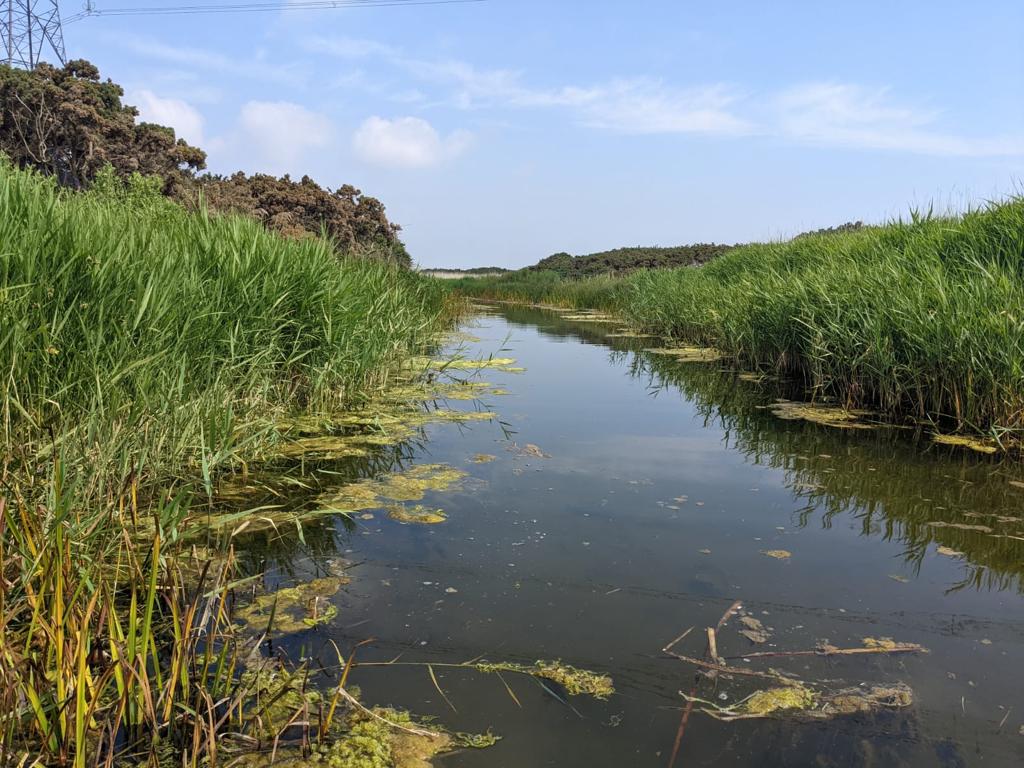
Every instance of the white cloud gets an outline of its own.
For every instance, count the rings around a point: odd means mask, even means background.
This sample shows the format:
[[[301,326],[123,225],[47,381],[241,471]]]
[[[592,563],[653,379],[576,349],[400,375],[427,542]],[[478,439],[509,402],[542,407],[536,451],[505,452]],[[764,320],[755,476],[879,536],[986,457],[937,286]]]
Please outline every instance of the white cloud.
[[[472,135],[465,131],[456,131],[444,138],[425,120],[415,117],[400,117],[391,120],[373,115],[363,122],[353,136],[353,148],[358,157],[368,163],[395,168],[422,168],[435,166],[462,153],[472,141]]]
[[[218,143],[224,146],[233,145],[242,151],[243,165],[253,170],[279,175],[285,173],[298,174],[313,171],[310,153],[330,145],[333,135],[333,126],[329,119],[298,104],[281,101],[276,102],[250,101],[243,105],[240,113],[238,135]]]
[[[868,88],[852,84],[832,83],[811,83],[787,89],[773,98],[778,132],[785,136],[814,143],[855,148],[901,151],[930,155],[982,157],[1024,155],[1024,136],[970,137],[943,132],[934,126],[939,116],[934,110],[917,109],[894,104],[887,88]]]
[[[141,120],[167,126],[174,128],[177,137],[182,138],[194,146],[202,146],[204,121],[203,117],[199,111],[184,100],[160,97],[148,90],[141,90],[131,95],[130,100],[138,108]]]

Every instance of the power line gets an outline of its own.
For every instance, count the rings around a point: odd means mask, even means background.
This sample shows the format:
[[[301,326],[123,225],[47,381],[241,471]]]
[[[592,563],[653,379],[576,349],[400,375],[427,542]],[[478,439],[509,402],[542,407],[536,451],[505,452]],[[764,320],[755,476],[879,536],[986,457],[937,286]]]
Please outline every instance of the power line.
[[[91,17],[190,15],[203,14],[228,14],[307,10],[328,10],[367,7],[396,7],[442,5],[484,2],[487,0],[297,0],[290,2],[283,0],[277,0],[270,2],[220,3],[196,5],[96,8],[91,3],[82,11],[66,19],[65,24],[73,23]]]

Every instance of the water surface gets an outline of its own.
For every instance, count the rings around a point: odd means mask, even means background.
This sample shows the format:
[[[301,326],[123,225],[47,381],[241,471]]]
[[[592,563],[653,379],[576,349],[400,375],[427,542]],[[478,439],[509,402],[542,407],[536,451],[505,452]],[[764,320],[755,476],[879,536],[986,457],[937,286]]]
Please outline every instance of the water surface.
[[[682,697],[694,684],[694,668],[660,653],[667,642],[693,626],[680,651],[701,657],[705,632],[737,598],[772,631],[767,645],[754,647],[733,619],[719,634],[719,652],[738,666],[751,651],[812,649],[820,642],[856,648],[866,636],[918,643],[931,650],[926,655],[780,658],[775,666],[836,687],[905,682],[915,693],[911,708],[805,723],[774,719],[723,723],[694,712],[684,732],[675,765],[796,766],[1012,766],[1024,763],[1024,599],[1024,489],[1018,465],[927,442],[926,436],[902,429],[843,430],[775,418],[765,407],[779,395],[775,384],[747,381],[717,363],[680,363],[641,351],[650,341],[607,337],[616,326],[567,321],[550,312],[497,308],[474,319],[465,330],[479,338],[463,348],[466,357],[513,356],[526,372],[481,371],[481,376],[509,391],[484,403],[448,403],[445,407],[494,409],[497,421],[428,425],[420,439],[389,450],[351,470],[370,474],[410,463],[447,462],[472,476],[461,490],[428,495],[425,501],[449,513],[441,525],[406,525],[377,514],[370,520],[332,520],[306,528],[304,540],[249,541],[248,557],[278,580],[302,579],[337,561],[348,563],[351,582],[336,598],[338,617],[285,643],[285,652],[329,667],[337,660],[330,640],[345,650],[367,638],[360,660],[456,663],[479,657],[522,662],[555,658],[613,676],[618,693],[606,702],[573,696],[571,707],[528,677],[506,676],[519,705],[494,676],[437,666],[434,670],[452,706],[439,695],[425,667],[366,667],[352,674],[366,703],[403,707],[460,731],[493,731],[504,737],[493,749],[464,751],[440,759],[442,766],[667,766],[677,737]],[[757,680],[700,681],[697,695],[724,704],[756,689]],[[530,443],[548,455],[545,459],[519,450]],[[787,561],[764,556],[765,550],[787,550]],[[476,454],[495,455],[491,463],[473,463]]]

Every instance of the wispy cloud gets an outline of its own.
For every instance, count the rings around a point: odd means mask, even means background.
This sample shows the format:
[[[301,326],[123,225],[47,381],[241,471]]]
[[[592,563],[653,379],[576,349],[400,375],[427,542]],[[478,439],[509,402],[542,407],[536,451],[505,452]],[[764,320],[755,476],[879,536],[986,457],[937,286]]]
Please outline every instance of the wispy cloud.
[[[166,44],[150,38],[138,36],[119,36],[110,38],[110,43],[146,58],[174,64],[209,73],[221,73],[289,86],[298,86],[305,82],[306,76],[302,66],[278,61],[271,61],[256,57],[243,58],[226,56],[217,52]]]
[[[1024,135],[967,136],[941,129],[941,112],[899,103],[888,88],[829,82],[803,84],[760,94],[747,94],[725,84],[713,83],[680,87],[652,78],[618,78],[590,85],[568,84],[547,88],[529,85],[522,70],[483,68],[455,59],[428,59],[409,56],[393,46],[368,40],[341,38],[314,38],[303,43],[308,51],[354,60],[376,57],[421,83],[433,84],[441,95],[427,98],[426,103],[442,103],[460,110],[561,108],[581,124],[627,134],[699,134],[729,136],[757,135],[778,137],[802,143],[865,150],[879,150],[945,156],[985,157],[1024,156]]]
[[[803,141],[825,145],[909,152],[931,155],[979,157],[1024,155],[1024,136],[1003,136],[971,137],[944,132],[936,126],[940,115],[936,110],[909,107],[895,103],[888,88],[868,88],[852,84],[836,83],[810,83],[786,89],[773,98],[773,109],[778,131],[785,136]]]
[[[540,88],[527,85],[522,71],[507,69],[483,69],[455,59],[431,60],[406,56],[396,48],[366,40],[315,38],[306,42],[307,50],[353,60],[368,57],[378,57],[399,68],[415,79],[447,89],[445,99],[449,105],[462,110],[556,108],[570,109],[581,123],[625,133],[711,133],[738,134],[750,132],[753,127],[730,111],[739,98],[724,85],[712,85],[683,89],[671,87],[660,81],[646,78],[620,79],[588,86],[567,85],[553,88]]]

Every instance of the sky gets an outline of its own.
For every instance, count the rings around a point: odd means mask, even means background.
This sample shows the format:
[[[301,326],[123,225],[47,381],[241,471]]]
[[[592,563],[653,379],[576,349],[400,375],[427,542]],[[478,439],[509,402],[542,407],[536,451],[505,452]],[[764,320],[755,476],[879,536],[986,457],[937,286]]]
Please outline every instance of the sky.
[[[144,119],[165,124],[208,152],[210,171],[305,175],[331,188],[349,183],[382,200],[417,263],[424,267],[523,266],[559,250],[577,254],[623,246],[767,240],[854,220],[880,222],[919,209],[958,210],[1024,191],[1024,3],[1020,0],[754,1],[487,0],[475,2],[218,15],[90,17],[65,26],[68,57],[89,59],[124,89]],[[95,0],[96,9],[213,3],[208,0]],[[64,2],[65,18],[79,9]]]

